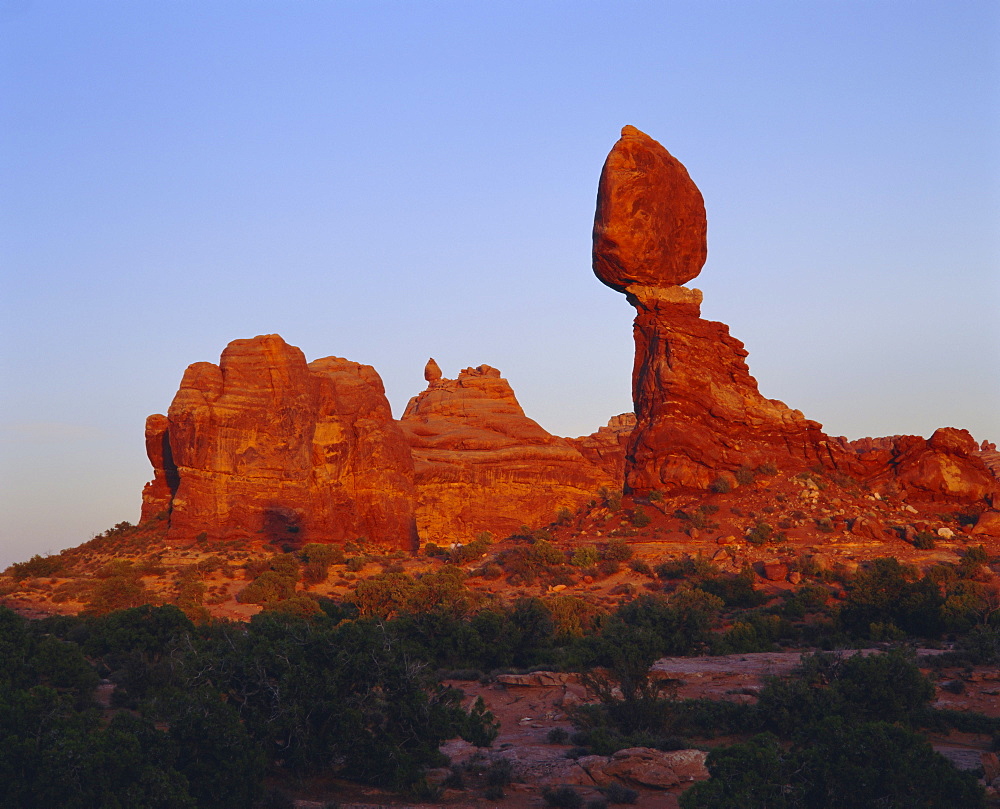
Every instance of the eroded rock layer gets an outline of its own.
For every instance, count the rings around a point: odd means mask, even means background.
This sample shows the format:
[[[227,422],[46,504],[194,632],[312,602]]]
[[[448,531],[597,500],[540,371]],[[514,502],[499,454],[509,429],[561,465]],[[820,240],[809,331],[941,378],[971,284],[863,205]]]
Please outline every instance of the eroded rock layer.
[[[579,452],[592,463],[604,470],[615,483],[616,488],[621,488],[624,480],[625,449],[636,423],[635,414],[630,412],[612,417],[606,425],[599,428],[595,433],[577,438],[568,439]]]
[[[370,367],[331,356],[307,364],[301,351],[274,334],[231,342],[223,353],[219,365],[203,362],[189,366],[166,416],[157,414],[147,419],[147,451],[156,476],[143,492],[143,520],[165,519],[170,538],[187,539],[202,534],[219,539],[260,539],[294,545],[310,542],[341,542],[362,537],[385,546],[409,550],[416,546],[412,460],[402,432],[393,418],[378,374]]]
[[[463,370],[456,379],[430,379],[427,389],[409,402],[400,422],[412,450],[418,495],[417,524],[422,540],[438,542],[467,542],[486,529],[499,537],[508,535],[522,525],[548,524],[562,507],[573,510],[594,497],[601,486],[616,486],[613,476],[583,456],[569,440],[552,435],[525,415],[508,383],[497,369],[484,365]]]

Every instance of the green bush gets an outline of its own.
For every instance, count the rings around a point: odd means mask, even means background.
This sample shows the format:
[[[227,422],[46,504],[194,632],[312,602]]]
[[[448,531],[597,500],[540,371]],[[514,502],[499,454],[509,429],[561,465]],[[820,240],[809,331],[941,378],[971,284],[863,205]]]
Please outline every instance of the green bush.
[[[580,568],[591,567],[597,564],[600,558],[599,552],[595,546],[589,545],[575,548],[570,559],[570,564]]]
[[[633,526],[640,528],[648,526],[651,521],[651,517],[639,506],[637,506],[631,510],[630,519]]]
[[[543,790],[543,798],[548,806],[554,809],[580,809],[583,805],[583,800],[580,794],[573,788],[569,786],[563,786],[559,787],[549,787]]]
[[[625,540],[616,538],[608,541],[600,550],[600,557],[602,561],[617,562],[625,562],[631,559],[634,553],[633,549]]]

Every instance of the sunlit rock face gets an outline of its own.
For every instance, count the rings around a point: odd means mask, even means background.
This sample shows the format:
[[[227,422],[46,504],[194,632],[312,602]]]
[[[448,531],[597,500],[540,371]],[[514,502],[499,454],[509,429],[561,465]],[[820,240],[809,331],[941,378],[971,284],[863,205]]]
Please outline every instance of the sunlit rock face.
[[[393,418],[378,374],[370,367],[331,356],[307,364],[301,351],[273,334],[229,343],[218,365],[202,362],[189,366],[166,416],[154,415],[147,420],[147,451],[156,475],[143,494],[143,520],[160,519],[168,525],[168,538],[189,539],[201,534],[220,539],[261,539],[295,546],[308,542],[342,542],[362,537],[387,547],[410,550],[416,546],[412,458],[402,432]]]
[[[418,496],[417,521],[422,540],[438,542],[467,542],[483,530],[505,537],[523,525],[543,525],[552,521],[560,508],[573,510],[594,498],[601,486],[620,486],[622,481],[583,456],[570,441],[550,434],[524,413],[510,386],[497,369],[483,365],[461,371],[457,379],[431,378],[426,390],[410,400],[400,422],[412,451]]]
[[[890,482],[913,499],[975,501],[994,497],[998,480],[985,463],[985,456],[967,433],[949,428],[937,431],[930,439],[907,437],[855,443],[825,435],[818,423],[778,401],[762,397],[746,363],[747,352],[725,325],[700,318],[701,292],[682,285],[699,274],[706,258],[706,218],[702,197],[684,167],[657,142],[633,127],[626,127],[606,160],[600,180],[594,227],[593,268],[600,281],[625,294],[637,311],[633,327],[636,349],[632,381],[637,422],[626,447],[624,475],[627,490],[642,494],[658,488],[709,487],[724,473],[769,463],[790,471],[818,465],[873,482]]]
[[[1000,488],[995,470],[988,465],[989,456],[982,451],[968,431],[954,428],[940,428],[928,439],[908,435],[879,438],[867,438],[843,443],[855,452],[859,477],[873,484],[892,484],[912,502],[946,503],[955,501],[973,503],[989,499],[1000,506]]]
[[[632,126],[622,128],[621,137],[608,156],[601,174],[593,233],[593,269],[598,278],[612,288],[624,292],[634,285],[649,287],[681,285],[695,278],[705,263],[707,252],[706,234],[707,222],[703,198],[684,166],[656,141]]]

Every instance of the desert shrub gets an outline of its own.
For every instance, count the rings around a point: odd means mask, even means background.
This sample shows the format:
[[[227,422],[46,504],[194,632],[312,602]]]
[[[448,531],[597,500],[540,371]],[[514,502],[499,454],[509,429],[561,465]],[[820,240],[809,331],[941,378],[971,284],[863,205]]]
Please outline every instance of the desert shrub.
[[[497,758],[491,764],[484,773],[485,780],[488,786],[501,787],[507,786],[512,782],[513,776],[513,766],[511,760],[507,758]]]
[[[496,580],[500,578],[504,575],[504,570],[500,565],[494,562],[490,562],[479,569],[479,575],[486,580]]]
[[[681,809],[810,809],[814,807],[932,807],[936,809],[974,808],[986,806],[983,791],[971,773],[958,771],[924,739],[909,729],[883,722],[850,724],[835,716],[815,725],[808,742],[786,750],[773,735],[757,736],[747,742],[712,751],[706,762],[712,778],[694,786],[680,797]]]
[[[27,561],[13,564],[3,572],[19,582],[28,578],[36,578],[53,576],[63,571],[66,566],[65,560],[60,555],[34,555]]]
[[[648,526],[651,521],[650,517],[640,506],[636,506],[630,513],[630,520],[633,526],[640,528]]]
[[[733,489],[733,478],[727,475],[720,475],[711,482],[709,487],[712,492],[723,494],[730,493]]]
[[[873,560],[869,568],[861,570],[848,583],[847,597],[838,617],[839,622],[849,633],[868,638],[873,624],[893,624],[909,634],[925,636],[937,636],[943,629],[941,609],[945,601],[937,585],[927,577],[919,578],[916,570],[901,564],[895,558],[880,558]]]
[[[567,595],[559,595],[546,600],[546,606],[550,614],[555,634],[564,638],[571,637],[581,638],[587,631],[592,629],[599,612],[596,606],[577,596]]]
[[[773,527],[766,522],[758,521],[746,534],[747,541],[754,545],[762,545],[768,542],[773,537]]]
[[[712,637],[712,650],[714,654],[738,654],[773,651],[775,642],[782,634],[781,620],[778,616],[751,613],[743,615],[732,627],[720,636]]]
[[[695,580],[698,588],[721,599],[727,608],[750,608],[758,606],[767,601],[767,595],[755,589],[754,584],[755,578],[752,570],[748,568],[735,575],[731,575],[713,571],[705,575],[701,575]]]
[[[561,507],[556,512],[555,522],[560,525],[566,525],[573,519],[573,513],[569,508]]]
[[[566,561],[564,553],[544,539],[531,544],[519,546],[505,550],[498,556],[497,561],[509,575],[519,575],[526,583],[533,583],[539,576],[549,574],[551,568],[563,565]]]
[[[451,565],[463,565],[477,560],[485,554],[492,543],[492,534],[489,532],[481,532],[472,542],[453,548],[448,555],[448,560]]]
[[[359,582],[351,598],[362,616],[388,618],[404,614],[415,614],[433,611],[454,616],[466,615],[472,608],[474,596],[464,584],[465,573],[455,566],[447,566],[438,571],[425,574],[418,579],[401,572],[387,572]]]
[[[601,498],[603,506],[613,513],[620,511],[621,507],[622,493],[620,490],[613,490],[603,485],[598,492],[598,496]]]
[[[624,539],[610,539],[600,550],[600,557],[602,561],[621,562],[625,562],[632,558],[633,554],[633,549]]]
[[[744,465],[741,466],[735,471],[734,476],[737,482],[741,485],[747,485],[751,484],[755,481],[756,477],[754,470],[748,466]]]
[[[315,543],[309,543],[300,551],[299,556],[304,563],[303,578],[308,583],[315,584],[327,581],[330,566],[336,564],[345,564],[344,549],[339,545]]]
[[[663,494],[658,490],[653,490],[649,492],[647,499],[652,503],[661,502],[663,499]]]
[[[554,727],[549,730],[547,734],[547,739],[548,743],[556,745],[563,745],[567,743],[569,739],[569,733],[565,728],[559,727]]]
[[[353,556],[347,559],[345,564],[348,572],[355,573],[361,572],[368,562],[368,556],[360,555],[358,556]]]
[[[148,590],[134,569],[123,568],[122,572],[100,576],[86,594],[84,614],[98,616],[151,603],[154,597]]]
[[[649,564],[642,560],[638,559],[634,559],[629,562],[629,568],[634,572],[641,575],[651,576],[653,573],[652,569]]]
[[[590,545],[586,546],[580,546],[574,549],[569,563],[580,568],[590,567],[596,565],[600,557],[596,546]]]
[[[557,809],[580,809],[583,805],[583,800],[580,794],[573,788],[569,786],[563,786],[559,787],[548,787],[543,792],[543,797],[547,806]]]
[[[935,548],[935,538],[933,534],[922,530],[914,535],[912,543],[914,548],[922,550],[927,550]]]
[[[635,804],[639,796],[638,792],[617,782],[612,782],[609,786],[605,787],[601,790],[609,803],[614,804]]]
[[[242,603],[265,605],[275,602],[291,598],[295,592],[296,580],[272,570],[265,570],[246,587],[237,594],[236,600]]]

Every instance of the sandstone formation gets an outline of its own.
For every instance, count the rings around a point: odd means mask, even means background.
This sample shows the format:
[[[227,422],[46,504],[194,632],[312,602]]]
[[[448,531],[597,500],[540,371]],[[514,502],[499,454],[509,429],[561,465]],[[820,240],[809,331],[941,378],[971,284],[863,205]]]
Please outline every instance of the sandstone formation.
[[[636,423],[635,414],[630,412],[612,417],[606,425],[599,428],[597,432],[569,440],[585,458],[605,471],[615,483],[615,488],[621,488],[624,479],[625,449]]]
[[[204,361],[188,367],[167,415],[152,415],[147,421],[146,442],[155,477],[144,489],[142,520],[163,519],[171,539],[190,539],[201,534],[220,539],[260,539],[293,546],[309,542],[341,542],[362,537],[388,547],[410,550],[416,546],[412,460],[402,432],[393,418],[378,374],[370,367],[331,356],[307,364],[302,352],[273,334],[229,343],[218,366]]]
[[[843,444],[856,452],[855,473],[861,478],[872,483],[892,484],[897,487],[911,500],[977,502],[991,497],[1000,490],[994,471],[988,466],[982,452],[968,431],[952,428],[940,428],[928,440],[918,436],[897,436],[875,439],[863,439]]]
[[[637,424],[628,445],[625,475],[626,489],[639,493],[679,486],[706,488],[724,471],[771,462],[800,467],[815,463],[836,467],[835,450],[817,424],[778,401],[763,398],[744,360],[748,353],[725,325],[700,319],[701,292],[679,285],[698,276],[705,259],[706,218],[701,196],[681,164],[656,141],[632,127],[626,127],[608,157],[601,176],[594,229],[593,267],[598,279],[622,292],[637,311],[634,327],[636,354],[633,372],[633,395]]]
[[[618,291],[626,292],[631,285],[664,286],[684,284],[698,275],[706,259],[706,216],[702,195],[682,164],[648,136],[630,125],[622,129],[621,138],[608,156],[601,175],[594,229],[594,270],[600,280]]]
[[[553,436],[525,415],[509,384],[496,369],[483,365],[463,370],[457,378],[432,380],[427,389],[410,401],[400,421],[412,451],[418,496],[417,523],[421,539],[438,543],[468,542],[483,530],[504,537],[524,525],[548,524],[562,507],[573,510],[593,498],[600,487],[617,485],[605,470],[586,459],[567,439]]]
[[[606,786],[616,780],[631,784],[659,789],[666,789],[682,783],[707,779],[709,775],[705,763],[708,753],[694,749],[675,750],[667,752],[645,747],[622,749],[608,758],[601,756],[588,756],[580,758],[578,762],[598,785]]]
[[[435,382],[442,378],[442,371],[434,358],[429,358],[425,366],[424,373],[425,382]]]
[[[637,312],[633,327],[636,349],[632,381],[637,423],[626,448],[625,489],[642,495],[658,488],[708,488],[726,472],[773,462],[785,472],[818,466],[874,481],[890,479],[909,496],[919,499],[983,500],[997,490],[997,480],[980,455],[986,455],[963,430],[939,429],[930,440],[902,436],[890,442],[863,446],[826,436],[820,425],[776,400],[762,397],[745,361],[747,352],[725,325],[700,318],[701,291],[680,286],[698,275],[705,260],[706,221],[701,196],[682,165],[656,141],[632,127],[626,127],[608,157],[600,179],[594,229],[593,268],[600,281],[625,294]]]

